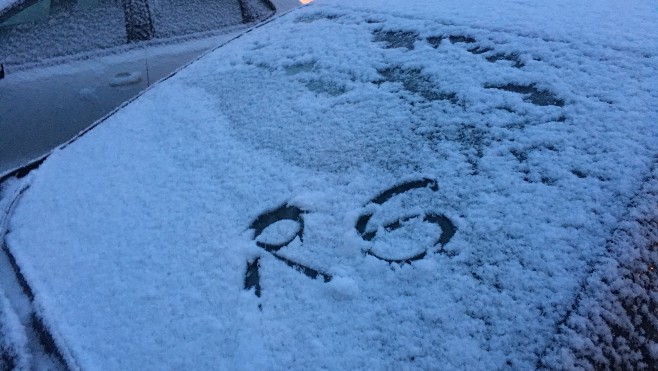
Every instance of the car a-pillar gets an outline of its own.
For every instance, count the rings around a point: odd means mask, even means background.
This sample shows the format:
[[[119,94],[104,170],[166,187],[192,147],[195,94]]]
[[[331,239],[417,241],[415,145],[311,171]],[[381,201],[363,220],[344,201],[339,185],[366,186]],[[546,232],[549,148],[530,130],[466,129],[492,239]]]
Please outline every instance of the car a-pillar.
[[[121,0],[121,4],[124,12],[127,37],[128,42],[134,42],[148,40],[152,39],[155,35],[152,16],[149,6],[148,0]]]

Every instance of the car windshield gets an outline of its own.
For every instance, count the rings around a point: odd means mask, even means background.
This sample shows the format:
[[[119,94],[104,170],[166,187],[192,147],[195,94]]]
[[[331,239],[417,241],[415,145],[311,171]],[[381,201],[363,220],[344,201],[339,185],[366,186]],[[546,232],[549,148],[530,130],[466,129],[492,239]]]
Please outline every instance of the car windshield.
[[[466,2],[462,0],[320,0],[272,19],[210,52],[150,88],[85,133],[53,152],[37,169],[20,179],[11,178],[5,192],[9,213],[3,251],[10,257],[0,271],[15,272],[34,308],[22,328],[42,333],[63,363],[79,369],[422,370],[645,369],[657,364],[658,207],[658,36],[652,4],[611,0],[505,0]],[[17,334],[11,340],[17,350],[22,344]]]

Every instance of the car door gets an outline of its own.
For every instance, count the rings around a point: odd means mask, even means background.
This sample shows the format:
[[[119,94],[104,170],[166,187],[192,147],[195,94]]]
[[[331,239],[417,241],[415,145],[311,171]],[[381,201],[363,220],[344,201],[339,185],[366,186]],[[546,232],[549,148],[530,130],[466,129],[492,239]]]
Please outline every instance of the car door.
[[[46,153],[58,145],[68,140],[119,105],[147,87],[144,60],[140,53],[134,57],[121,62],[113,61],[106,63],[97,60],[76,62],[35,71],[29,71],[14,73],[9,72],[4,80],[0,81],[0,161],[0,172],[10,169]]]
[[[123,7],[114,1],[98,0],[65,1],[42,0],[29,2],[9,17],[0,18],[0,63],[4,64],[4,77],[0,82],[0,167],[1,173],[45,154],[53,148],[69,139],[125,101],[147,87],[146,64],[142,51],[123,52],[111,51],[125,44],[127,39]],[[98,50],[107,50],[105,57]]]
[[[22,1],[3,0],[0,4],[0,64],[3,68],[0,86],[0,174],[46,154],[53,148],[68,140],[148,86],[209,49],[248,29],[248,24],[272,14],[273,4],[264,0],[161,0],[156,2],[144,0],[33,0]]]

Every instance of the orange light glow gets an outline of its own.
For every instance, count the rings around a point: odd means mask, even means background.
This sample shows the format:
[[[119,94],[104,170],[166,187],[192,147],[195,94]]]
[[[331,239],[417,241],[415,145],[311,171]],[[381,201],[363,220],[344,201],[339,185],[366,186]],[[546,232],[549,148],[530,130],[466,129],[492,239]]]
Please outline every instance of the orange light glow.
[[[299,3],[306,4],[310,3],[314,0],[298,0],[301,2]]]

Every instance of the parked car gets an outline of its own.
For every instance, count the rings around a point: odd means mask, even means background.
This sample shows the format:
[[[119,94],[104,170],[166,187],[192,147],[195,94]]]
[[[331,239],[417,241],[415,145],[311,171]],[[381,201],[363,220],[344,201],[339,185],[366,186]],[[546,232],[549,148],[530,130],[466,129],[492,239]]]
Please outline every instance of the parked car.
[[[273,14],[274,6],[269,0],[197,0],[189,1],[167,0],[150,1],[144,0],[25,0],[0,2],[0,67],[0,144],[0,175],[45,154],[74,136],[142,90],[208,50],[229,40]],[[277,3],[279,11],[287,11],[296,1],[286,0]]]
[[[6,218],[2,228],[5,257],[0,263],[5,298],[5,320],[7,359],[25,363],[39,343],[70,369],[447,369],[649,369],[658,363],[656,330],[658,241],[658,88],[654,82],[658,67],[658,40],[650,6],[639,3],[509,0],[469,3],[458,1],[318,0],[253,29],[159,82],[72,142],[58,148],[30,173],[4,179],[2,194]]]

